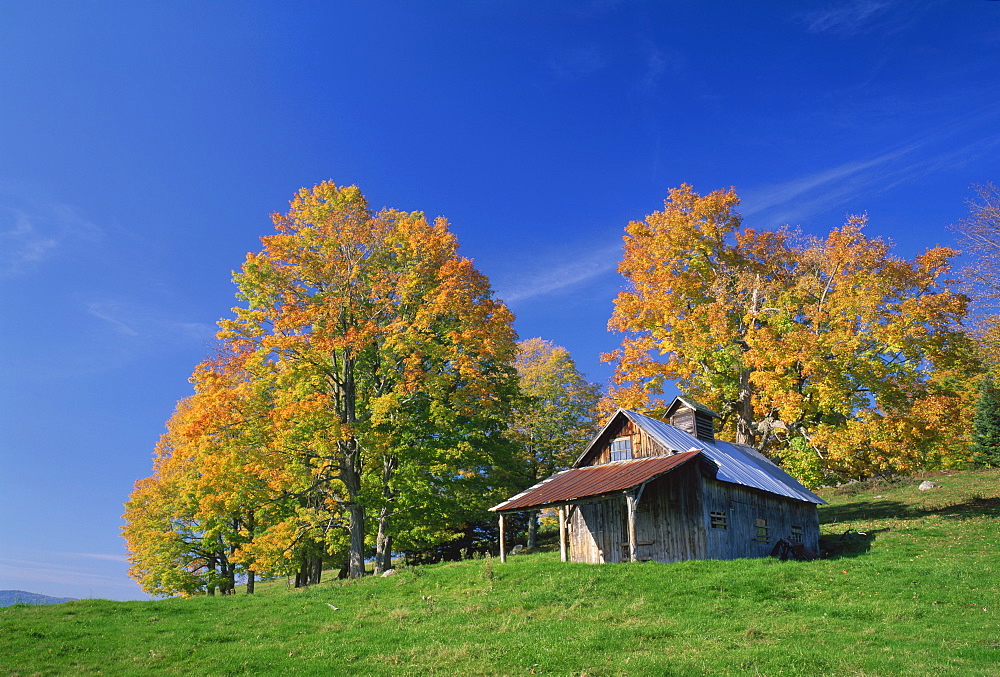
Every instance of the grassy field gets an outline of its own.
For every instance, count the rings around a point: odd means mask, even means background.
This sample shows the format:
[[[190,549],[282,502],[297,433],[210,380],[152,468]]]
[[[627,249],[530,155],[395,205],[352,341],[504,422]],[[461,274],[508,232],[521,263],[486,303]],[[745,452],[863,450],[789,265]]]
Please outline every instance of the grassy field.
[[[505,566],[492,559],[401,569],[394,577],[330,582],[304,590],[287,590],[283,582],[265,584],[257,595],[145,602],[79,601],[57,605],[0,609],[0,675],[248,675],[265,674],[336,675],[741,675],[1000,675],[1000,471],[982,471],[930,477],[942,488],[918,492],[919,478],[885,484],[859,484],[822,493],[832,505],[820,508],[827,558],[808,563],[770,560],[702,561],[671,564],[642,563],[601,566],[559,563],[557,552],[515,556]]]

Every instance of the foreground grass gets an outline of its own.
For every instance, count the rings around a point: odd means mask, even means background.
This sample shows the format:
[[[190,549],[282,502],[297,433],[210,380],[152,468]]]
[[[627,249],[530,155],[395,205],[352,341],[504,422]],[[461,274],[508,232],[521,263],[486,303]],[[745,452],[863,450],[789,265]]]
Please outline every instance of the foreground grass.
[[[754,560],[604,565],[563,564],[551,553],[513,557],[507,564],[484,560],[403,569],[394,577],[332,582],[297,592],[273,583],[259,595],[146,602],[81,601],[49,606],[0,609],[0,675],[108,674],[113,675],[176,674],[199,675],[301,674],[332,675],[770,675],[1000,675],[1000,473],[992,471],[933,477],[943,488],[919,493],[919,479],[895,484],[854,486],[823,495],[832,504],[820,510],[829,558],[809,563]]]

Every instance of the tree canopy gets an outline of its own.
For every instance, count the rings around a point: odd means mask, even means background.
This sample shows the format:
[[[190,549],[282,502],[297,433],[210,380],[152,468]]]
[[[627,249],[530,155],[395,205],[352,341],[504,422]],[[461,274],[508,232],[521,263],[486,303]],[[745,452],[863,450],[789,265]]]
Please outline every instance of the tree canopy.
[[[526,488],[562,469],[569,468],[595,434],[597,427],[597,406],[601,396],[599,386],[587,381],[567,349],[540,338],[531,338],[519,342],[516,366],[521,393],[511,431],[512,440],[518,447],[519,488]],[[533,513],[528,521],[528,547],[535,547],[537,519]]]
[[[967,298],[951,289],[946,278],[956,251],[937,246],[909,261],[893,255],[887,242],[865,236],[866,218],[853,217],[823,238],[804,236],[790,229],[758,230],[743,225],[735,190],[718,190],[702,197],[687,184],[671,191],[663,209],[627,226],[620,270],[630,287],[618,295],[609,328],[625,334],[620,348],[604,357],[615,364],[613,399],[627,407],[654,409],[668,381],[723,414],[726,427],[738,442],[755,445],[781,458],[794,473],[813,483],[829,477],[858,477],[956,461],[950,450],[963,448],[968,423],[961,414],[971,410],[969,379],[975,368],[974,351],[961,325],[967,311]]]
[[[236,318],[221,321],[219,338],[231,359],[197,371],[193,402],[180,406],[176,419],[210,399],[216,412],[203,418],[206,430],[169,430],[150,479],[140,482],[128,505],[126,535],[137,575],[142,579],[151,558],[150,531],[136,525],[143,508],[169,479],[181,483],[169,492],[185,494],[206,481],[202,469],[189,475],[167,469],[183,464],[178,450],[202,444],[206,464],[219,467],[217,482],[233,484],[233,491],[263,491],[262,495],[225,502],[216,497],[199,500],[199,508],[163,509],[156,523],[161,534],[179,530],[181,515],[196,539],[204,539],[215,516],[231,520],[236,505],[262,504],[273,512],[268,519],[237,520],[234,557],[271,572],[298,572],[301,583],[318,582],[324,560],[346,557],[349,576],[363,575],[367,543],[373,544],[377,568],[386,568],[394,548],[452,538],[465,516],[505,493],[508,486],[493,486],[489,470],[510,464],[512,446],[504,440],[517,390],[513,317],[502,302],[494,299],[487,278],[458,253],[458,243],[442,217],[430,223],[422,213],[386,209],[373,214],[359,189],[325,182],[297,193],[287,214],[273,215],[276,233],[262,238],[263,251],[250,254],[235,280],[241,305],[234,309]]]

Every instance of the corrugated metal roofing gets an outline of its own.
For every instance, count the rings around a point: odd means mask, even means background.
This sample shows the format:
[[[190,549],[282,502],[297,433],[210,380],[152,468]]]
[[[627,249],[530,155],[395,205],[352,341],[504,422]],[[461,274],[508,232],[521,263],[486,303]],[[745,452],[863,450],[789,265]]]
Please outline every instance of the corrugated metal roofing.
[[[490,509],[494,511],[515,510],[557,504],[628,489],[672,470],[697,456],[701,452],[697,450],[668,456],[659,456],[570,469],[560,472]]]
[[[719,467],[717,479],[724,481],[751,487],[803,501],[819,504],[826,503],[778,466],[750,447],[717,440],[714,444],[700,439],[671,425],[629,410],[618,410],[669,449],[680,452],[698,449]]]

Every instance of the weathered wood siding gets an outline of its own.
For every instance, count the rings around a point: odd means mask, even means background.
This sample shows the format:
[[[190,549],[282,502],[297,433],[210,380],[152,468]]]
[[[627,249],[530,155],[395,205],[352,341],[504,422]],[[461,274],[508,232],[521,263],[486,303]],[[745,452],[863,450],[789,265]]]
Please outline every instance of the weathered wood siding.
[[[670,562],[692,559],[725,559],[765,557],[769,555],[779,539],[793,541],[797,539],[814,552],[818,552],[819,527],[816,505],[713,479],[703,474],[696,463],[690,463],[647,484],[637,504],[636,521],[637,559]],[[570,559],[575,562],[598,563],[629,561],[626,499],[623,494],[597,501],[579,504],[573,511],[569,524]]]
[[[586,465],[598,465],[610,462],[610,442],[618,438],[625,437],[630,438],[632,449],[632,459],[668,455],[673,453],[643,431],[633,423],[626,419],[620,427],[608,430],[605,436],[599,441],[600,447],[599,453],[586,463]]]
[[[691,463],[649,483],[645,488],[638,502],[636,516],[637,559],[670,562],[705,557],[706,545],[699,490],[697,464]],[[629,561],[626,499],[622,494],[605,500],[579,504],[570,521],[570,559],[575,562],[604,563]]]
[[[569,538],[570,544],[570,559],[575,562],[596,563],[607,563],[628,561],[627,549],[621,547],[620,543],[628,541],[628,534],[625,518],[625,496],[616,496],[606,500],[578,504],[571,517]]]
[[[647,484],[637,504],[636,523],[637,559],[667,562],[706,558],[705,528],[701,506],[698,463],[689,463]]]
[[[707,538],[707,551],[705,557],[712,559],[728,559],[769,556],[779,538],[793,542],[797,537],[808,548],[817,553],[819,535],[818,512],[814,504],[783,497],[746,487],[703,477],[702,505],[703,517]],[[712,511],[724,514],[725,528],[712,527]],[[793,538],[793,531],[799,535]],[[758,531],[759,527],[767,531]]]

